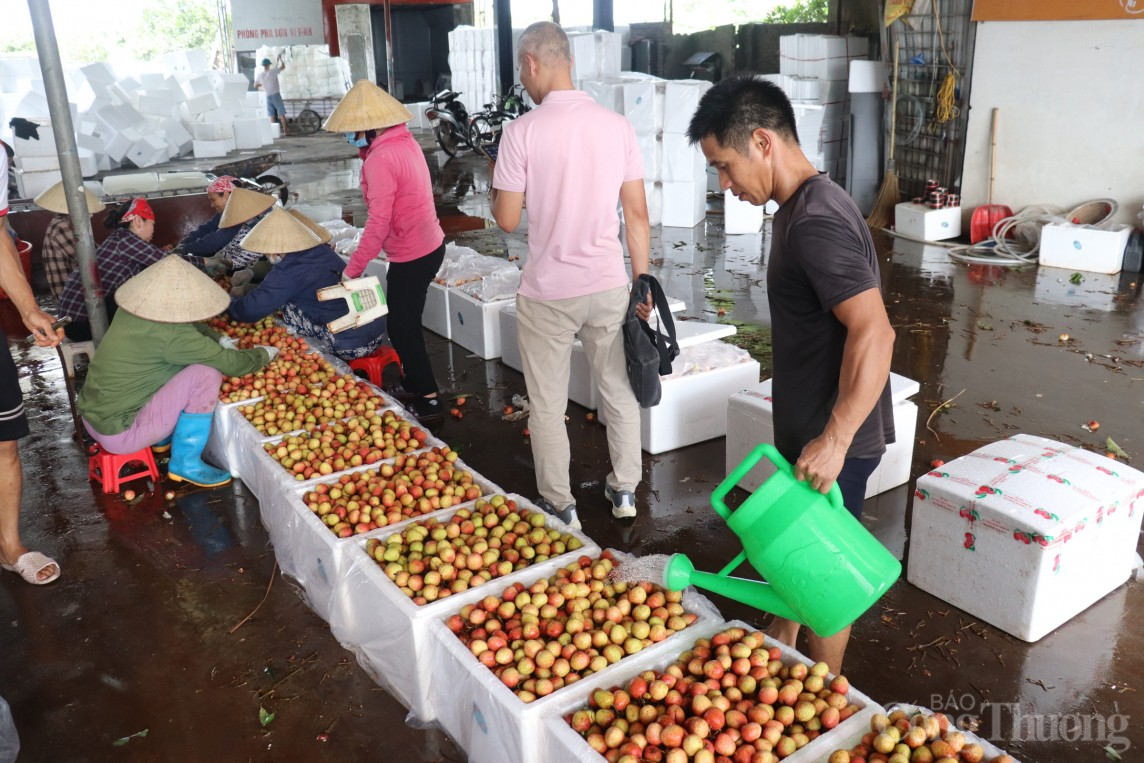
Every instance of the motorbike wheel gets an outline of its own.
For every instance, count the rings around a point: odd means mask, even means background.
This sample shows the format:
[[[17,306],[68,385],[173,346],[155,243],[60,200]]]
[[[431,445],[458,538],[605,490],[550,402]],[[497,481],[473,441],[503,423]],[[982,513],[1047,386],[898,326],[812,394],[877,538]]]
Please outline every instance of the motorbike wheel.
[[[450,157],[455,157],[457,152],[457,143],[451,127],[452,126],[442,120],[435,128],[435,136],[438,144],[443,151]]]
[[[481,147],[492,145],[498,142],[499,138],[499,128],[493,125],[487,117],[475,117],[472,122],[469,131],[469,140],[474,149],[479,151]]]
[[[314,134],[320,129],[322,122],[322,118],[318,113],[311,109],[303,109],[297,116],[295,121],[303,134],[308,135]]]

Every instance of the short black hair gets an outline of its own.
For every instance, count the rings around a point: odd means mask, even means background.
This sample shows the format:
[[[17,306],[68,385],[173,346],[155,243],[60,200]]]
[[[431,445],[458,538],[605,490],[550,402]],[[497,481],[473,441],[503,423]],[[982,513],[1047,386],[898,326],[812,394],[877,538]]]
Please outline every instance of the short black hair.
[[[740,76],[720,81],[704,94],[690,122],[687,135],[691,143],[697,143],[705,137],[713,136],[721,146],[729,147],[746,154],[751,134],[758,128],[770,130],[785,139],[799,142],[793,107],[784,91],[772,82],[751,76]]]

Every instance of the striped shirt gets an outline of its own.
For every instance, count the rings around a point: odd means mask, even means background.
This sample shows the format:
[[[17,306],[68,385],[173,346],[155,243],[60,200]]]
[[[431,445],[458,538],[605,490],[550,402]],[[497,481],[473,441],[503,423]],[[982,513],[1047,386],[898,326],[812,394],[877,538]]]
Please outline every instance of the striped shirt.
[[[163,258],[167,253],[159,247],[143,240],[126,228],[116,228],[97,249],[96,256],[101,286],[108,297],[112,297],[119,286],[147,267]],[[69,276],[59,296],[59,316],[69,316],[75,321],[87,321],[88,317],[79,270],[75,269]]]
[[[53,297],[59,298],[70,274],[78,268],[78,262],[76,252],[76,239],[70,216],[66,214],[55,214],[49,223],[45,233],[42,249],[42,256],[48,282]]]

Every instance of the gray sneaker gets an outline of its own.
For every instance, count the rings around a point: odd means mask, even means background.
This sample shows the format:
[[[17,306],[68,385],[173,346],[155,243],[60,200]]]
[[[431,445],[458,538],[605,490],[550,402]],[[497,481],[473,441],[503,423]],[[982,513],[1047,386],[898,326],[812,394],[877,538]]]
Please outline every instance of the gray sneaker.
[[[557,510],[553,504],[544,498],[540,498],[536,500],[536,505],[544,512],[555,517],[573,529],[578,530],[582,528],[577,512],[575,504],[570,504],[562,510]]]
[[[609,485],[605,485],[605,497],[612,503],[612,513],[615,518],[623,519],[635,517],[637,512],[634,492],[614,489]]]

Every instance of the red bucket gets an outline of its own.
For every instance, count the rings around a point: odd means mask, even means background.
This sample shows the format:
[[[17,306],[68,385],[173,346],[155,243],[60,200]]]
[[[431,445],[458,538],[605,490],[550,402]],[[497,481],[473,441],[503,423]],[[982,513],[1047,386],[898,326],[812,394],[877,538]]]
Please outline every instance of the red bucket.
[[[17,250],[26,278],[30,284],[32,271],[31,264],[31,259],[32,243],[27,241],[17,240]],[[9,299],[7,293],[0,289],[0,299]],[[0,231],[0,235],[8,235],[6,232]]]

